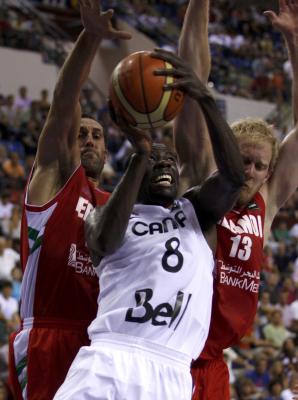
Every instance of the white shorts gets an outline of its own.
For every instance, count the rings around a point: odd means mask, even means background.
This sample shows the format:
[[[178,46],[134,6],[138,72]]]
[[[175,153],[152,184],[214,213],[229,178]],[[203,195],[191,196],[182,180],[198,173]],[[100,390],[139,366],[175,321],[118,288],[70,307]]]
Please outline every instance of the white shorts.
[[[100,334],[92,344],[81,348],[72,365],[63,384],[55,395],[54,400],[136,400],[190,400],[192,393],[192,381],[190,371],[190,358],[183,354],[148,341],[141,338],[137,338],[121,334]]]

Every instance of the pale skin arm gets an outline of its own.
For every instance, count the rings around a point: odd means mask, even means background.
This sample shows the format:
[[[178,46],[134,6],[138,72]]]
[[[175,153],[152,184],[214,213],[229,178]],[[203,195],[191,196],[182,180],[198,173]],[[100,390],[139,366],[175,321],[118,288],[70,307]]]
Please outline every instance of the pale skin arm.
[[[81,18],[84,28],[77,40],[72,51],[67,58],[59,74],[54,93],[52,104],[39,139],[34,172],[29,188],[28,199],[30,204],[41,205],[50,200],[62,187],[80,162],[80,155],[77,140],[80,126],[81,112],[79,101],[81,89],[88,77],[92,63],[102,38],[130,39],[130,33],[115,30],[112,26],[111,21],[113,10],[101,12],[99,0],[80,0]]]
[[[278,29],[283,35],[287,45],[290,59],[293,70],[293,112],[295,124],[294,128],[285,138],[281,144],[279,156],[273,173],[269,180],[267,185],[262,189],[262,193],[267,201],[267,215],[266,222],[268,228],[279,209],[285,202],[295,191],[298,185],[298,161],[297,157],[298,151],[298,128],[297,124],[298,108],[298,0],[288,1],[280,0],[279,5],[280,10],[278,15],[271,11],[265,13],[271,20],[274,27]]]
[[[181,181],[181,193],[190,187],[201,183],[215,166],[206,123],[200,107],[196,102],[186,97],[183,109],[174,121],[174,136],[176,149],[182,166]],[[208,77],[210,73],[210,52],[208,40],[209,0],[190,0],[185,17],[181,34],[180,36],[178,53],[181,58],[187,61],[191,68],[196,72],[202,83],[207,83]]]

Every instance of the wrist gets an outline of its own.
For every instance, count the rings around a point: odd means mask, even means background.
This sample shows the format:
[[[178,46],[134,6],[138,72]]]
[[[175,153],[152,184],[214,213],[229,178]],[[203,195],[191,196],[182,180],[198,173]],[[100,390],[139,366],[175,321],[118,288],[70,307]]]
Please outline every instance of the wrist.
[[[88,40],[93,43],[93,44],[97,42],[97,45],[102,41],[103,37],[102,35],[98,33],[88,29],[84,28],[83,31],[84,36],[86,40]]]
[[[296,49],[298,48],[298,32],[293,32],[285,33],[283,34],[287,44],[288,44],[289,47],[292,47]]]

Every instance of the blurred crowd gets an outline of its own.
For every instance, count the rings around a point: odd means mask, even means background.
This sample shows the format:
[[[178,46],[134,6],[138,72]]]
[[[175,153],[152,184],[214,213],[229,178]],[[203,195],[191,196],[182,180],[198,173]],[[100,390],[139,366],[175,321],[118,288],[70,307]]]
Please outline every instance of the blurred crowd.
[[[278,32],[273,29],[271,24],[263,14],[265,9],[261,1],[259,6],[249,5],[242,7],[234,0],[211,1],[210,24],[210,42],[212,57],[212,67],[210,79],[219,93],[237,95],[248,98],[278,102],[289,101],[289,90],[292,74],[283,40]],[[101,0],[104,8],[112,7],[116,9],[117,15],[125,19],[128,23],[152,38],[160,46],[176,51],[180,31],[187,5],[187,0],[128,0],[120,2],[116,0]],[[48,33],[44,33],[41,19],[22,12],[18,8],[0,7],[0,45],[35,50],[41,52],[45,61],[61,65],[64,57],[63,46],[59,40],[54,40]],[[78,6],[77,0],[34,0],[32,4],[60,8],[67,7],[76,11]]]
[[[225,356],[230,369],[231,400],[287,400],[292,398],[292,389],[298,382],[298,191],[282,208],[274,222],[271,236],[265,247],[262,266],[260,298],[258,310],[254,325],[238,346],[225,350]],[[19,304],[22,275],[20,264],[20,230],[22,198],[26,182],[34,161],[38,139],[50,105],[49,92],[45,89],[41,90],[39,98],[31,98],[28,88],[20,83],[19,92],[6,95],[0,93],[0,400],[6,399],[5,381],[7,374],[8,335],[19,326]],[[210,38],[213,60],[211,79],[218,90],[227,93],[278,101],[287,101],[289,96],[289,82],[290,72],[287,66],[286,55],[283,43],[279,35],[275,33],[260,12],[251,7],[244,11],[231,8],[232,1],[218,0],[211,10],[211,23]],[[108,143],[109,157],[103,173],[102,186],[110,192],[123,173],[132,148],[123,135],[111,122],[106,106],[99,107],[93,90],[87,85],[82,92],[81,101],[83,112],[100,120],[108,132]],[[0,12],[0,46],[27,48],[44,52],[42,27],[25,16],[6,8]],[[177,36],[185,10],[186,1],[132,1],[125,8],[122,2],[114,2],[116,6],[124,8],[132,15],[140,17],[142,11],[153,10],[159,21],[170,19],[177,28]],[[172,143],[172,127],[156,130],[154,140],[168,144]],[[76,2],[63,2],[62,6],[74,7]],[[20,31],[27,32],[26,41],[21,37]],[[53,6],[61,6],[61,2],[57,0]],[[173,35],[171,46],[178,39]],[[49,61],[48,54],[43,60]],[[113,1],[106,2],[111,6]]]

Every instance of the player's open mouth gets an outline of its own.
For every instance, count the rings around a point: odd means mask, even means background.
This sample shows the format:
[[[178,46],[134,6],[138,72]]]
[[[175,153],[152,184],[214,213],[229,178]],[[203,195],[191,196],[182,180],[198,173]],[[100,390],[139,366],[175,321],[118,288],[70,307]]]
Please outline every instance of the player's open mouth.
[[[162,174],[152,179],[152,183],[155,185],[165,186],[169,186],[173,183],[173,179],[171,175],[167,174]]]

